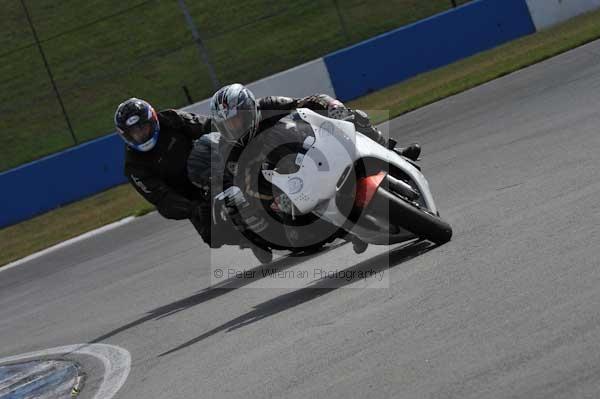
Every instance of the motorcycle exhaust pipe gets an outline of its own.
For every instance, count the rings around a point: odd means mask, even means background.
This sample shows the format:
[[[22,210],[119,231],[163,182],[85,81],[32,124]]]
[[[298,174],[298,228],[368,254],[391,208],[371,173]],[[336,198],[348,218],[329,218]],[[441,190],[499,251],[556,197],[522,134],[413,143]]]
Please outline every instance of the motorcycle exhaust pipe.
[[[392,176],[388,174],[384,182],[389,190],[400,195],[405,197],[411,201],[414,201],[420,198],[420,192],[416,191],[408,184],[401,180],[397,179]]]
[[[386,190],[400,196],[404,197],[410,201],[414,201],[420,198],[420,193],[412,188],[410,185],[382,171],[376,175],[369,176],[361,179],[357,182],[357,189],[354,207],[363,208],[367,207],[376,191],[380,186]]]

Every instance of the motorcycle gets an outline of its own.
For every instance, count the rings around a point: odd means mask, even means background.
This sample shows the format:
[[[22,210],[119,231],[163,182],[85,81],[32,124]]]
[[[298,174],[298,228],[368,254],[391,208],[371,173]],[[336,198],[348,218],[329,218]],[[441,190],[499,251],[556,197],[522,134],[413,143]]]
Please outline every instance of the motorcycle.
[[[439,245],[448,242],[452,236],[452,227],[441,218],[428,184],[418,165],[393,150],[394,141],[390,140],[390,148],[385,148],[358,131],[352,122],[328,118],[308,109],[300,108],[282,122],[280,132],[262,135],[269,141],[255,140],[259,152],[246,151],[247,158],[261,161],[246,169],[245,177],[238,179],[238,185],[255,200],[251,208],[258,210],[257,219],[269,219],[269,229],[250,232],[250,241],[263,250],[282,249],[298,252],[318,249],[337,238],[343,238],[353,243],[355,252],[360,253],[367,249],[368,244],[387,245],[405,242],[417,238],[427,240]],[[214,222],[222,224],[230,223],[223,201],[227,194],[223,192],[216,196],[213,205]]]

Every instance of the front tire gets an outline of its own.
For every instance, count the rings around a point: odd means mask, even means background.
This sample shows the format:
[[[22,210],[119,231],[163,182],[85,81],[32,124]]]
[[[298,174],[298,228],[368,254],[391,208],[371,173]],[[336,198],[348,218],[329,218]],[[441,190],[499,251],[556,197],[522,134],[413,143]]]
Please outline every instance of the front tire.
[[[439,217],[428,212],[387,191],[387,190],[380,186],[367,208],[381,213],[387,210],[388,214],[387,216],[390,225],[394,225],[407,230],[419,237],[440,245],[450,241],[452,234],[452,229],[450,225]]]

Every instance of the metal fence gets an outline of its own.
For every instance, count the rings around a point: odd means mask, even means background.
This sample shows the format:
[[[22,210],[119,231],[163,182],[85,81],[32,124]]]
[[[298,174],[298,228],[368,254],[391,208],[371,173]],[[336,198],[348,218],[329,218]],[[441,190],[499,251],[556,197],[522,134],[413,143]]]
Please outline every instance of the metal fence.
[[[372,36],[463,4],[469,0],[392,0],[384,2],[376,0],[254,0],[242,2],[235,0],[142,0],[132,6],[116,0],[80,2],[73,0],[50,2],[30,0],[0,0],[3,11],[0,22],[0,171],[113,131],[112,116],[116,104],[131,95],[147,99],[158,108],[183,106],[210,96],[217,86],[237,81],[249,82],[315,58]]]

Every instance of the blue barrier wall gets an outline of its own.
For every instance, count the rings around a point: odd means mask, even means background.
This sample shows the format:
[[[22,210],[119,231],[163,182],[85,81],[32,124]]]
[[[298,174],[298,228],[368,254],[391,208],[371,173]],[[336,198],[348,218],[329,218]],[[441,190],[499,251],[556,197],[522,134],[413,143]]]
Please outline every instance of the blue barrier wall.
[[[122,183],[126,181],[123,173],[124,155],[124,144],[117,134],[114,134],[83,144],[73,148],[0,174],[0,185],[3,194],[0,199],[0,228],[32,217],[70,202],[75,201]]]
[[[479,0],[452,10],[387,33],[353,46],[328,55],[324,58],[337,96],[343,102],[388,86],[416,75],[442,66],[525,35],[534,33],[535,29],[525,0]]]

